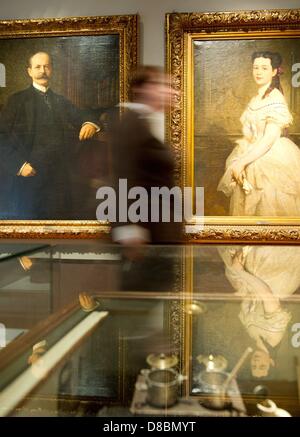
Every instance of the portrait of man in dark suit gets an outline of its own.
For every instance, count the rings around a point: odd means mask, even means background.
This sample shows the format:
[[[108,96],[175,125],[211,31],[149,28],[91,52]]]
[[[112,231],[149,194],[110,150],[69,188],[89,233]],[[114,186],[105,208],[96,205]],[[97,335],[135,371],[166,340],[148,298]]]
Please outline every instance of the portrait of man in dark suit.
[[[70,218],[71,205],[70,188],[70,176],[66,165],[75,146],[76,140],[83,142],[93,137],[100,129],[98,118],[95,114],[85,109],[80,109],[64,97],[53,91],[50,86],[50,81],[54,67],[50,55],[46,52],[36,52],[31,55],[28,61],[27,72],[32,82],[29,87],[10,96],[0,115],[0,151],[2,159],[2,172],[1,176],[5,175],[5,190],[1,190],[0,207],[0,219],[65,219]]]

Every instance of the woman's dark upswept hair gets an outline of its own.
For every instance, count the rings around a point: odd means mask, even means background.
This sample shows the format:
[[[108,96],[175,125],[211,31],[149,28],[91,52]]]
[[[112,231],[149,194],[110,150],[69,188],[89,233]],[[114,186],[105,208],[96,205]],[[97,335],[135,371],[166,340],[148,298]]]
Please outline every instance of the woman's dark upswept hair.
[[[256,58],[265,58],[270,59],[272,68],[277,69],[277,73],[272,79],[272,81],[270,85],[266,91],[263,96],[263,98],[267,97],[271,92],[272,90],[276,88],[283,94],[283,91],[280,82],[280,74],[278,70],[282,63],[282,59],[281,55],[277,52],[265,51],[257,51],[252,54],[252,64]]]

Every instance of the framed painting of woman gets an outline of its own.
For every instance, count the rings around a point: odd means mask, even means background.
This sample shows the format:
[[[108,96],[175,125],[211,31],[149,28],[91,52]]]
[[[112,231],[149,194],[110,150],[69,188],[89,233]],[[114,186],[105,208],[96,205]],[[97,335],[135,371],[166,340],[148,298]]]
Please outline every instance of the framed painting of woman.
[[[168,121],[168,138],[175,150],[178,164],[177,173],[178,183],[186,187],[192,187],[194,194],[194,212],[196,187],[204,187],[204,217],[194,215],[187,224],[192,241],[296,241],[300,239],[300,113],[299,109],[300,95],[300,10],[272,10],[267,11],[220,13],[174,13],[167,15],[167,66],[177,93],[170,110]]]

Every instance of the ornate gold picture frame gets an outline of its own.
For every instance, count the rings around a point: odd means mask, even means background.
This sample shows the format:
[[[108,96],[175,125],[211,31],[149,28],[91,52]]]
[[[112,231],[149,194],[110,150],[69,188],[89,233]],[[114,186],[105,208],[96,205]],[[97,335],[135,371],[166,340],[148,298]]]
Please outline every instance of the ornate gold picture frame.
[[[111,108],[127,99],[129,71],[136,67],[138,60],[138,15],[115,16],[75,17],[71,18],[0,21],[0,108],[1,112],[0,145],[2,155],[0,201],[0,237],[36,238],[90,238],[107,235],[109,228],[107,224],[96,221],[96,191],[102,185],[107,185],[111,159],[106,135],[107,115]],[[45,85],[47,92],[34,86],[34,80],[45,79],[34,68],[50,68],[50,87]],[[83,138],[81,129],[88,125],[93,131],[93,137]],[[48,118],[53,117],[53,124],[49,126]],[[29,167],[23,168],[28,162],[33,170]],[[56,105],[63,102],[59,110]]]
[[[288,206],[281,215],[277,203],[269,197],[277,197],[282,205],[291,198],[296,205],[300,198],[297,169],[300,143],[300,83],[299,78],[300,64],[300,10],[264,10],[260,11],[243,11],[228,13],[172,13],[166,15],[166,37],[167,69],[170,74],[173,86],[177,92],[168,115],[168,139],[175,151],[177,164],[176,171],[177,183],[185,187],[192,187],[195,194],[195,187],[204,187],[204,217],[194,215],[188,224],[189,239],[195,242],[298,242],[300,238],[300,214]],[[280,128],[279,140],[271,154],[276,157],[277,167],[264,156],[267,164],[253,171],[254,179],[248,171],[253,160],[244,167],[239,181],[232,176],[224,190],[224,177],[236,155],[244,157],[241,144],[250,146],[265,133],[263,128],[246,143],[245,128],[255,129],[257,123],[248,120],[245,108],[249,111],[268,107],[270,103],[279,104],[279,114],[284,109],[289,119],[277,124]],[[267,100],[262,102],[259,108],[252,104],[257,88],[252,66],[256,56],[265,58],[265,52],[279,53],[281,61],[274,66],[269,58],[271,73],[280,78],[283,95],[273,87],[273,78],[266,94]],[[242,193],[238,201],[247,206],[241,209],[232,207],[232,192]],[[273,208],[260,208],[263,203],[256,196],[264,196]],[[288,150],[290,146],[295,153],[294,157],[288,152],[283,154],[284,158],[279,158],[278,150]],[[270,119],[270,113],[260,118],[265,121]],[[249,205],[250,198],[254,206],[251,211]],[[284,159],[291,160],[286,165]]]

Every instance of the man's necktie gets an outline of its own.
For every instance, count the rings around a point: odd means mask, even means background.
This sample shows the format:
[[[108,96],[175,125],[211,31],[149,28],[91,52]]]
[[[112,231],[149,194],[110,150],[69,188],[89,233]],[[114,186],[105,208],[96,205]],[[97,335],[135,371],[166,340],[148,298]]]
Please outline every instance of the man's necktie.
[[[49,94],[46,92],[47,93],[43,93],[43,95],[45,103],[50,110],[52,109],[51,103],[49,98]]]
[[[42,96],[43,100],[48,108],[49,109],[51,110],[52,108],[49,96],[49,93],[47,92],[43,92],[39,90],[38,89],[38,93]]]

